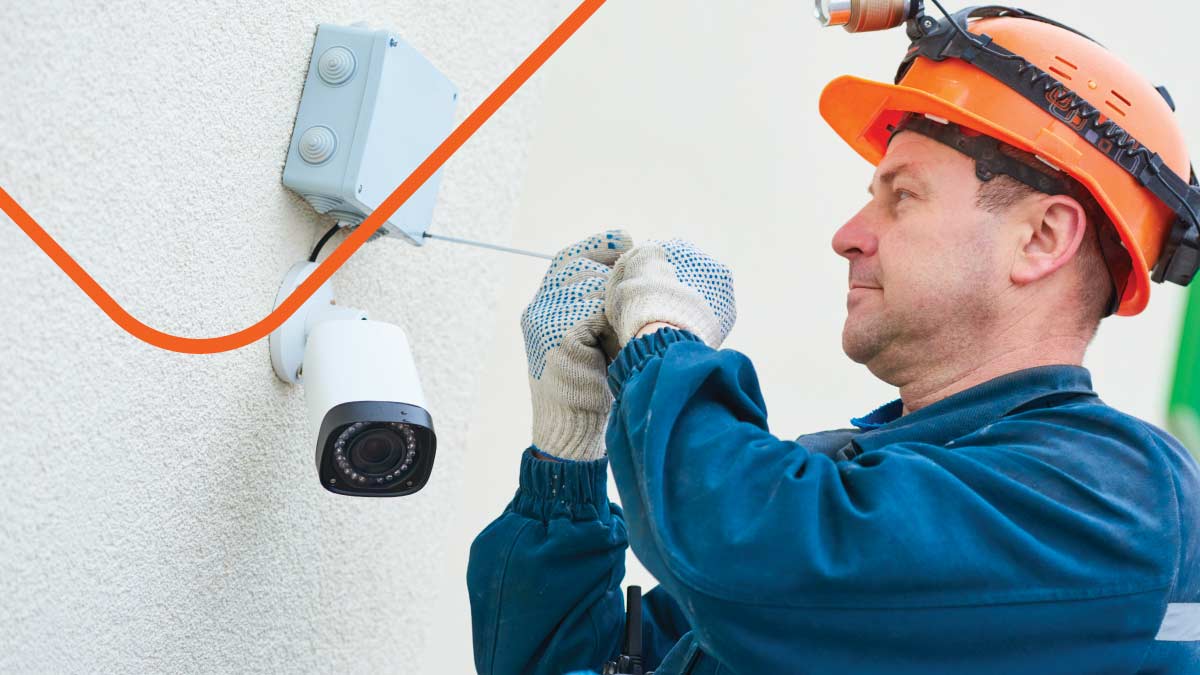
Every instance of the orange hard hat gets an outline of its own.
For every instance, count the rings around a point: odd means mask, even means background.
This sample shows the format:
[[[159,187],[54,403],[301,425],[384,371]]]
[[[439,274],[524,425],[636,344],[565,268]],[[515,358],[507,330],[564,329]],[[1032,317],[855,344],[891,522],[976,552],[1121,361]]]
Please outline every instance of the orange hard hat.
[[[917,55],[895,85],[848,76],[839,77],[826,86],[820,100],[820,114],[845,141],[872,164],[880,163],[897,122],[911,113],[922,114],[979,132],[1032,154],[1084,185],[1112,221],[1129,260],[1119,268],[1111,265],[1117,287],[1122,289],[1116,314],[1136,315],[1146,307],[1150,290],[1150,272],[1180,216],[1175,209],[1141,184],[1129,167],[1120,164],[1110,141],[1095,134],[1087,119],[1075,119],[1076,108],[1064,105],[1058,111],[1047,87],[1048,106],[1038,106],[1025,95],[962,58],[933,59]],[[1189,177],[1190,164],[1182,133],[1165,95],[1102,46],[1060,25],[1009,16],[973,20],[966,26],[972,35],[990,36],[992,43],[1025,59],[1099,111],[1100,123],[1109,118],[1128,134],[1115,142],[1126,141],[1161,156],[1162,164],[1179,176]]]

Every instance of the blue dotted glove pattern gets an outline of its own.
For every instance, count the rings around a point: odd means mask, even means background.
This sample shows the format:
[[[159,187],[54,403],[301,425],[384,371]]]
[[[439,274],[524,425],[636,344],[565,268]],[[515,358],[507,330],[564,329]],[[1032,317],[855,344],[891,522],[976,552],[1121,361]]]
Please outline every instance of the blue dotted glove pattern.
[[[663,249],[667,260],[673,267],[679,282],[697,291],[705,300],[718,320],[722,335],[728,335],[736,320],[736,308],[732,273],[728,267],[696,248],[694,244],[681,239],[655,242]]]
[[[561,344],[570,330],[588,319],[601,319],[604,314],[605,292],[612,264],[631,244],[629,237],[621,231],[609,231],[589,238],[565,248],[556,254],[536,295],[524,311],[521,318],[529,372],[534,379],[540,379],[544,371],[548,352]]]

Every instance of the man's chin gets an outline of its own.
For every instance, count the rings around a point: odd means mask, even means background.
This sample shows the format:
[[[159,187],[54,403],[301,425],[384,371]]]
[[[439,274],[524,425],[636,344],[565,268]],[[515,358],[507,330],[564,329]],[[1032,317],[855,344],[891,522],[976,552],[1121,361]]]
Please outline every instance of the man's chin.
[[[865,365],[870,359],[872,355],[869,350],[865,349],[865,346],[847,335],[843,332],[842,347],[844,352],[848,358],[854,362]]]
[[[877,332],[869,330],[864,326],[854,324],[849,317],[842,332],[842,348],[847,357],[857,363],[866,365],[878,355],[882,349],[884,341],[880,339]]]

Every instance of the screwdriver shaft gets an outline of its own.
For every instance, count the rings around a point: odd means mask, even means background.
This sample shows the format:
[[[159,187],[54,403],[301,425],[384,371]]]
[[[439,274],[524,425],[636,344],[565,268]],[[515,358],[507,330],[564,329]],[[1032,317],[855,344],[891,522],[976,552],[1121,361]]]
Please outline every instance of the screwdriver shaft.
[[[508,247],[441,235],[437,235],[426,232],[423,237],[467,245],[527,256],[548,260],[552,260],[553,256],[516,248]]]

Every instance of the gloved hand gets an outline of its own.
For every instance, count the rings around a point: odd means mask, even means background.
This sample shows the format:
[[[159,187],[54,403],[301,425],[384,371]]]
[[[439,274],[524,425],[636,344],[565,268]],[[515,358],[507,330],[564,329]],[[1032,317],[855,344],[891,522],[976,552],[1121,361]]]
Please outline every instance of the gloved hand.
[[[611,230],[569,246],[556,254],[537,293],[522,315],[521,322],[526,350],[533,411],[532,440],[537,449],[554,457],[582,461],[598,459],[604,455],[603,437],[612,399],[606,380],[607,363],[617,352],[616,338],[605,316],[605,295],[612,264],[633,245],[630,236],[622,230]]]
[[[734,325],[736,312],[732,275],[728,267],[702,252],[689,242],[674,239],[665,242],[653,241],[635,247],[618,260],[612,273],[606,298],[606,312],[622,347],[649,323],[664,322],[692,332],[714,349],[721,345]]]

